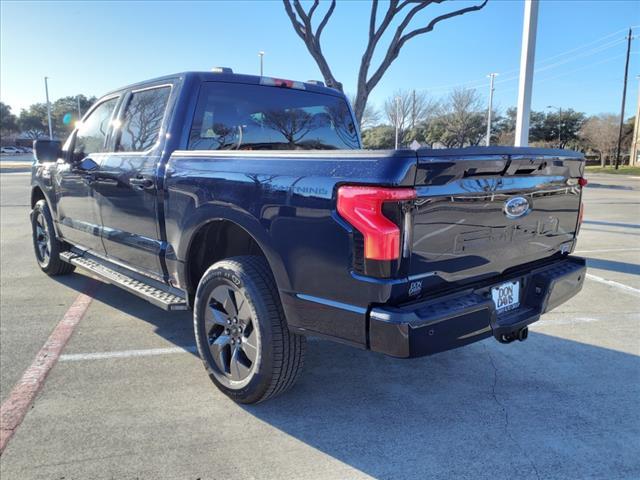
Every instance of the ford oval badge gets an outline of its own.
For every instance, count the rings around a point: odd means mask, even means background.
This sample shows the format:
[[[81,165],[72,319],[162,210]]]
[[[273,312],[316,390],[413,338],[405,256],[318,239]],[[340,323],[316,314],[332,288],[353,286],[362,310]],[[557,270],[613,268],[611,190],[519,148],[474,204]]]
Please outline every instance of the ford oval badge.
[[[529,213],[530,211],[530,205],[528,200],[524,197],[518,196],[510,199],[505,202],[504,211],[505,214],[508,218],[513,219],[521,217]]]

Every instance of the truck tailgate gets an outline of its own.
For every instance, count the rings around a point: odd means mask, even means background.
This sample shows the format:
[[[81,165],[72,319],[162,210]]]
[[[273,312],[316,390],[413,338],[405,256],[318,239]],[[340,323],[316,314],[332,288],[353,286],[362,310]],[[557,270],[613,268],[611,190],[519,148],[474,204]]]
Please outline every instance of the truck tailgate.
[[[581,198],[581,187],[577,184],[583,170],[582,155],[573,152],[510,148],[488,149],[477,148],[473,154],[467,149],[457,151],[447,150],[441,154],[434,150],[418,151],[418,166],[416,180],[417,199],[413,218],[412,251],[409,269],[410,276],[432,278],[426,283],[465,283],[500,274],[510,268],[572,250],[577,227]]]

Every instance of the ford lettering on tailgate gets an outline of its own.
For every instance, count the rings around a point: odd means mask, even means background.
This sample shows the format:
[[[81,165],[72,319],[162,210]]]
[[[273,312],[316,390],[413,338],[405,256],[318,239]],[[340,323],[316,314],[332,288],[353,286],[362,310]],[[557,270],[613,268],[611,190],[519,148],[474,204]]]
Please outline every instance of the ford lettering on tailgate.
[[[512,225],[501,227],[489,227],[462,233],[456,236],[454,244],[454,253],[480,251],[497,248],[503,245],[523,239],[553,234],[557,233],[560,220],[556,217],[549,217],[547,220],[525,225]]]

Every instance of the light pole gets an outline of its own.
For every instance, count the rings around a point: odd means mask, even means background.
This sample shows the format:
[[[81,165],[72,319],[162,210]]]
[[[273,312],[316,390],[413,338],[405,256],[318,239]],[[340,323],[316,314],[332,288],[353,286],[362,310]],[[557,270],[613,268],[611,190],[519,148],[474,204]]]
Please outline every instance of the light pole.
[[[487,123],[486,146],[490,146],[491,136],[492,109],[493,98],[494,88],[494,79],[499,74],[495,73],[491,73],[487,76],[490,78],[489,105],[488,103]]]
[[[395,147],[396,151],[398,149],[399,137],[400,111],[400,100],[401,100],[399,96],[395,97],[396,102],[396,106],[395,125]]]
[[[80,121],[82,117],[81,109],[80,104],[80,95],[77,96],[77,101],[78,117],[78,121]]]
[[[558,111],[558,140],[559,144],[558,147],[561,148],[562,144],[562,125],[563,127],[562,118],[562,108],[551,105],[549,105],[545,108],[550,109],[557,109]]]
[[[258,54],[260,58],[260,76],[263,76],[263,59],[265,52],[260,50]]]
[[[631,46],[631,42],[634,38],[632,34],[632,30],[630,27],[627,38],[626,36],[627,41],[626,60],[625,65],[623,87],[621,108],[618,138],[615,161],[615,169],[618,170],[620,162],[620,153],[622,140],[622,136],[624,123],[624,117],[626,98],[627,84],[629,64]]]
[[[528,146],[529,124],[534,66],[537,24],[538,10],[538,0],[525,0],[524,5],[524,16],[522,40],[520,66],[515,137],[515,146]]]
[[[44,77],[45,85],[46,100],[47,106],[48,125],[49,135],[49,139],[51,140],[53,139],[52,130],[51,109],[49,98],[48,85],[48,77],[46,76]]]
[[[634,129],[631,152],[630,153],[630,166],[635,166],[638,162],[638,157],[639,151],[638,144],[640,141],[640,75],[637,75],[636,78],[639,82],[638,86],[637,105],[634,125]]]

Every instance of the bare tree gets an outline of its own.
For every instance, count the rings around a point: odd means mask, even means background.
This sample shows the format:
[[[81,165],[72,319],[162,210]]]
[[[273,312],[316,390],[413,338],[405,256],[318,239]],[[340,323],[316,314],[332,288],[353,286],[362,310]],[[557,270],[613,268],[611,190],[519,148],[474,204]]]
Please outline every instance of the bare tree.
[[[394,129],[398,126],[399,136],[399,143],[405,143],[407,133],[411,132],[420,124],[427,121],[433,117],[438,110],[438,102],[430,98],[426,93],[406,90],[397,90],[394,94],[385,101],[384,108],[385,115],[388,121]]]
[[[286,139],[290,148],[294,148],[296,144],[300,142],[313,128],[314,116],[301,109],[292,109],[290,110],[273,110],[265,112],[262,120],[264,125],[281,133]]]
[[[397,58],[406,42],[415,37],[432,31],[438,23],[451,18],[482,9],[489,0],[484,0],[479,4],[457,9],[432,18],[424,27],[410,29],[409,25],[416,15],[430,5],[441,3],[445,0],[390,0],[379,24],[377,20],[378,12],[378,0],[372,0],[369,22],[368,41],[361,59],[358,76],[354,112],[359,123],[361,123],[369,95],[381,79],[389,67]],[[321,47],[321,36],[336,7],[336,0],[332,0],[314,31],[313,18],[320,4],[319,0],[315,0],[308,10],[304,9],[299,0],[283,0],[285,10],[297,35],[303,40],[308,50],[316,62],[327,85],[342,90],[342,85],[334,76]],[[370,74],[372,60],[382,38],[396,18],[399,22],[378,66]]]
[[[361,117],[359,125],[361,130],[368,129],[378,125],[382,117],[380,110],[372,103],[367,103]],[[348,94],[348,98],[351,105],[355,105],[356,97],[354,94]]]
[[[580,137],[587,141],[590,147],[599,154],[600,158],[601,166],[605,166],[607,158],[612,159],[616,150],[619,124],[618,126],[619,121],[617,116],[613,114],[602,114],[588,118],[582,127],[580,133]]]
[[[169,93],[169,89],[165,88],[159,88],[134,94],[127,108],[125,124],[123,125],[121,142],[119,148],[123,150],[142,151],[151,147],[157,140],[161,125]],[[107,128],[106,123],[99,128]],[[102,134],[107,135],[105,130]]]
[[[456,89],[449,96],[441,108],[437,117],[430,127],[431,142],[439,142],[448,147],[462,147],[470,145],[478,145],[486,133],[485,110],[478,92],[472,89]]]

